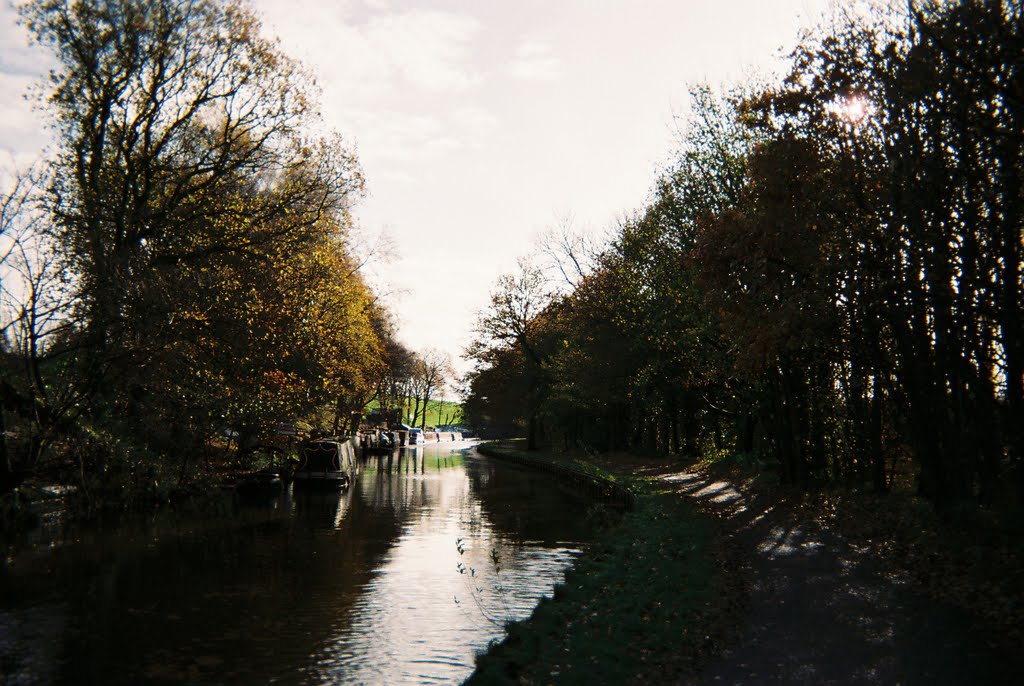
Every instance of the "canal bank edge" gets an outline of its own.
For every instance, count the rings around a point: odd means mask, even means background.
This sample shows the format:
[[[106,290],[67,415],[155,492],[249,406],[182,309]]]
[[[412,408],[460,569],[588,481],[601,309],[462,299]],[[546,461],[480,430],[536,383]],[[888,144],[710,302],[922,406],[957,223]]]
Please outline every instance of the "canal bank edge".
[[[636,503],[636,493],[634,487],[622,478],[601,469],[591,463],[575,460],[561,459],[549,454],[526,451],[516,447],[516,441],[490,441],[475,446],[478,452],[489,457],[519,464],[554,475],[561,481],[568,483],[599,500],[632,509]]]
[[[691,679],[711,656],[718,654],[737,614],[743,611],[743,594],[732,588],[738,575],[728,573],[734,556],[720,547],[715,523],[672,489],[650,478],[609,474],[592,465],[565,460],[550,454],[521,451],[509,445],[484,444],[481,453],[563,475],[575,468],[579,475],[597,477],[633,494],[633,507],[616,524],[600,532],[592,547],[576,561],[550,599],[543,600],[528,619],[508,625],[506,638],[478,657],[476,669],[465,684],[502,684],[593,683],[624,684],[671,683]]]

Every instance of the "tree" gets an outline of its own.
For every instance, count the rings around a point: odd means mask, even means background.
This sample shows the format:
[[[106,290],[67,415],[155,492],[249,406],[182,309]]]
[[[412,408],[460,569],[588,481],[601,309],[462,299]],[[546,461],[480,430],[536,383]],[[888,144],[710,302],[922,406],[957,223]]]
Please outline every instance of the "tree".
[[[31,173],[14,176],[0,199],[0,355],[3,375],[0,379],[0,493],[18,486],[23,479],[30,475],[49,446],[81,411],[81,399],[76,391],[74,362],[77,352],[72,335],[77,322],[73,319],[71,285],[61,269],[54,246],[46,232],[47,215],[39,204],[39,180]],[[16,439],[9,443],[8,435]]]
[[[491,349],[486,364],[477,364],[466,376],[464,380],[467,390],[463,407],[465,421],[484,437],[491,436],[501,437],[520,436],[529,432],[531,422],[536,421],[534,417],[535,411],[525,400],[537,392],[531,386],[531,379],[526,369],[527,363],[521,351],[513,347]]]
[[[492,296],[491,308],[478,320],[478,342],[469,352],[479,363],[507,365],[505,370],[473,375],[474,389],[488,386],[500,377],[531,389],[522,402],[533,412],[532,428],[543,418],[551,439],[558,434],[567,446],[581,442],[602,447],[640,447],[695,454],[704,431],[720,442],[718,415],[724,413],[716,384],[724,374],[723,345],[713,319],[703,306],[691,257],[703,215],[736,203],[743,184],[745,154],[755,136],[734,117],[734,96],[717,96],[706,87],[692,90],[693,107],[674,162],[659,178],[650,207],[623,222],[610,245],[598,252],[564,231],[547,236],[542,247],[555,278],[530,263],[521,262],[519,274],[503,276]],[[509,349],[522,352],[526,365],[510,365]],[[556,298],[551,282],[568,292]],[[467,412],[477,411],[478,401],[471,397]],[[497,392],[488,390],[493,405]]]
[[[547,365],[551,352],[549,331],[552,320],[552,293],[549,288],[548,280],[543,270],[525,259],[519,259],[518,272],[502,275],[491,294],[490,307],[479,314],[474,330],[476,337],[467,350],[465,355],[476,360],[478,365],[487,366],[505,358],[504,351],[512,350],[523,356],[524,364],[521,369],[526,376],[526,386],[530,393],[521,399],[528,411],[528,448],[537,449],[541,403],[547,392]]]
[[[1024,497],[1019,426],[1024,422],[1024,360],[1020,343],[1022,303],[1021,186],[1024,99],[1016,80],[1023,63],[1020,50],[1024,12],[1019,3],[966,1],[951,4],[931,3],[912,4],[905,37],[884,63],[884,92],[888,110],[884,128],[886,156],[893,161],[893,175],[888,197],[892,229],[899,237],[900,277],[905,285],[905,300],[894,302],[893,319],[900,356],[899,370],[911,409],[909,436],[921,465],[920,491],[945,509],[971,501],[977,487],[986,499],[999,489],[1004,470],[1017,473],[1018,497]]]
[[[555,387],[563,418],[573,428],[593,424],[605,428],[589,439],[610,447],[642,447],[677,453],[696,454],[705,428],[715,429],[722,404],[713,390],[727,373],[720,358],[723,350],[713,319],[704,308],[696,281],[696,270],[691,257],[702,215],[735,204],[743,181],[743,161],[753,135],[737,123],[732,105],[733,95],[717,95],[705,86],[692,89],[690,115],[682,124],[674,160],[658,178],[650,205],[643,211],[621,223],[612,242],[599,258],[596,269],[580,282],[562,310],[564,343],[557,356]],[[575,408],[587,408],[589,414],[582,418]]]
[[[184,341],[168,348],[156,373],[149,371],[151,387],[159,376],[166,388],[152,397],[179,420],[165,416],[162,425],[191,424],[213,432],[225,422],[251,440],[266,438],[275,423],[307,418],[315,425],[322,421],[312,419],[323,408],[332,407],[334,434],[349,430],[352,413],[363,408],[381,367],[381,343],[372,296],[340,241],[329,235],[297,252],[283,244],[267,244],[245,257],[227,254],[203,263],[203,269],[174,300],[182,306],[174,314]],[[142,415],[162,414],[160,409]]]
[[[450,355],[434,349],[425,351],[422,355],[417,356],[411,387],[414,406],[411,422],[414,426],[418,420],[421,428],[425,428],[427,421],[427,407],[435,392],[443,390],[449,381],[455,375]]]
[[[179,273],[218,253],[247,253],[267,242],[296,246],[323,229],[325,218],[344,218],[352,198],[360,191],[362,180],[352,155],[335,139],[310,139],[304,132],[316,125],[315,88],[300,67],[259,34],[259,23],[242,2],[107,0],[91,3],[38,0],[21,7],[24,21],[37,40],[53,50],[59,67],[51,74],[52,91],[46,102],[54,112],[59,144],[49,196],[55,234],[79,286],[88,343],[93,348],[91,383],[98,386],[112,360],[123,368],[145,363],[150,339],[164,343],[173,330],[166,326],[169,314],[150,290],[188,275]]]
[[[626,220],[592,267],[582,268],[574,245],[563,239],[545,243],[561,277],[558,298],[545,293],[537,270],[502,277],[488,312],[480,317],[468,413],[523,417],[526,408],[570,442],[585,435],[580,426],[604,424],[607,444],[695,454],[711,442],[720,449],[731,426],[739,450],[777,459],[784,480],[804,484],[824,478],[887,490],[898,458],[909,452],[918,467],[918,491],[946,513],[1006,498],[1006,483],[1015,483],[1017,502],[1024,497],[1024,239],[1022,235],[1024,140],[1021,81],[1024,7],[1005,0],[959,0],[877,5],[867,14],[842,13],[837,22],[806,35],[790,58],[790,71],[780,83],[745,87],[722,98],[698,87],[672,164],[660,175],[647,208]],[[501,384],[524,395],[519,411]]]
[[[1005,471],[1016,470],[1019,417],[1014,414],[1021,375],[1015,360],[1020,301],[1020,91],[1009,85],[1020,66],[1021,7],[1014,3],[965,0],[955,3],[910,3],[908,12],[850,19],[807,41],[794,53],[792,71],[782,84],[746,101],[739,110],[765,141],[749,159],[746,195],[736,209],[710,217],[701,248],[707,287],[742,354],[755,353],[775,375],[773,397],[777,444],[794,480],[817,462],[834,477],[871,480],[879,490],[885,488],[883,433],[909,445],[918,464],[920,492],[948,512],[980,498],[991,501]]]
[[[385,340],[384,345],[383,357],[384,363],[377,387],[377,396],[381,410],[387,415],[395,415],[397,420],[403,415],[409,398],[412,379],[415,373],[416,365],[416,355],[393,336],[389,335]]]
[[[556,275],[553,280],[563,289],[574,290],[586,276],[594,271],[600,258],[601,247],[591,236],[573,230],[571,217],[566,217],[557,226],[546,231],[539,240],[540,255],[544,262],[541,270]]]
[[[36,40],[53,51],[56,63],[43,104],[52,112],[57,143],[36,208],[40,215],[39,247],[25,253],[19,265],[45,264],[45,274],[66,274],[63,281],[22,269],[37,307],[18,309],[23,341],[47,339],[39,348],[38,380],[28,379],[36,407],[58,408],[58,387],[75,411],[61,420],[59,435],[68,458],[79,459],[79,474],[102,479],[110,460],[164,462],[169,454],[180,458],[179,483],[185,479],[190,458],[228,425],[257,440],[274,422],[312,416],[331,406],[338,426],[377,382],[384,364],[384,315],[363,279],[348,239],[351,204],[362,194],[363,178],[354,156],[338,136],[323,133],[314,81],[273,42],[261,37],[259,22],[244,2],[232,0],[102,0],[95,2],[32,0],[21,7],[23,21]],[[31,316],[59,301],[61,329]]]

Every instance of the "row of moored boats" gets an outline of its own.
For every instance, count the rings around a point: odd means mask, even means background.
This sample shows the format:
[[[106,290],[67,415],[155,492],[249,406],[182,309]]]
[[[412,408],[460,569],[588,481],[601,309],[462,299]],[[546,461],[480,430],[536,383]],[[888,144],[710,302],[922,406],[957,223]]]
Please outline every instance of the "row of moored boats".
[[[293,470],[269,469],[242,474],[234,485],[239,494],[249,496],[273,496],[282,491],[286,480],[290,480],[296,488],[305,488],[323,490],[342,490],[349,487],[357,474],[360,444],[357,438],[329,438],[305,441],[300,449],[298,462]]]

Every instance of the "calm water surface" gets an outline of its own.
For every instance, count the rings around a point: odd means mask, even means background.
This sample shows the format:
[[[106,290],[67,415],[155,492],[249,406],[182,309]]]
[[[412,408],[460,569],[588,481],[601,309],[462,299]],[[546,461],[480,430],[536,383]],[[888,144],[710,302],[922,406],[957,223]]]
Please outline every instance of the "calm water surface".
[[[0,673],[3,684],[93,683],[356,684],[404,684],[458,683],[471,673],[474,655],[501,635],[501,622],[527,616],[540,598],[548,594],[589,538],[584,514],[591,502],[556,485],[543,475],[487,460],[462,444],[440,445],[370,460],[353,488],[345,494],[286,493],[268,504],[252,505],[226,500],[223,517],[196,519],[165,512],[148,520],[64,533],[51,544],[10,556],[0,568]]]

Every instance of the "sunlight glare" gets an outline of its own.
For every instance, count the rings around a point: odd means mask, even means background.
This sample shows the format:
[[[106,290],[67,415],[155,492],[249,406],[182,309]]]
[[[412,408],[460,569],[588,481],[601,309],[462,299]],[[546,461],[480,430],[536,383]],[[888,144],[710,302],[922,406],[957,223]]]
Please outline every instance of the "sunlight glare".
[[[853,126],[857,126],[865,122],[875,111],[875,107],[869,98],[862,94],[852,94],[845,96],[838,97],[825,107],[832,115]]]

